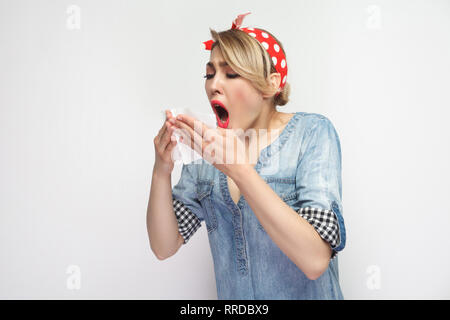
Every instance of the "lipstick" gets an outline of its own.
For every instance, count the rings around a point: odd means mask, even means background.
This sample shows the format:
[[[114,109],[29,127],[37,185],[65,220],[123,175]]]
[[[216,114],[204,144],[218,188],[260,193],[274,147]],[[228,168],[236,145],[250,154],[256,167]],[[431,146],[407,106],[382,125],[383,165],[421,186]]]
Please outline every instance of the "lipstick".
[[[229,114],[228,110],[221,101],[217,100],[213,100],[210,102],[213,110],[216,116],[217,124],[219,127],[223,128],[227,128],[229,124]]]

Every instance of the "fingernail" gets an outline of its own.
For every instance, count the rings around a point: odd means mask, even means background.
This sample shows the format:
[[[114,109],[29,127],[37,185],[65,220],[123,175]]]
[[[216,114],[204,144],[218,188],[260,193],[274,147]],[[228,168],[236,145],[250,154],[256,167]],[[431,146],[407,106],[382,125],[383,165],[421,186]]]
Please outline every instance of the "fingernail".
[[[178,115],[176,118],[179,120],[182,120],[182,116]]]

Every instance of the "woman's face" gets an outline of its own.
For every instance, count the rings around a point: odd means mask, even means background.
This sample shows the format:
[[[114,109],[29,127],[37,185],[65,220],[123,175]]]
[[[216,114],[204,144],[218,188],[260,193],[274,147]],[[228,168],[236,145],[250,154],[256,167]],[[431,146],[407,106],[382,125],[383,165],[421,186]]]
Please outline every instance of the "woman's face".
[[[211,51],[210,60],[206,66],[206,70],[205,89],[210,103],[214,100],[220,101],[226,109],[211,107],[216,114],[217,121],[224,123],[228,120],[228,128],[240,128],[245,129],[249,127],[254,120],[258,118],[263,106],[263,95],[252,85],[250,81],[238,75],[231,67],[227,65],[218,46]]]

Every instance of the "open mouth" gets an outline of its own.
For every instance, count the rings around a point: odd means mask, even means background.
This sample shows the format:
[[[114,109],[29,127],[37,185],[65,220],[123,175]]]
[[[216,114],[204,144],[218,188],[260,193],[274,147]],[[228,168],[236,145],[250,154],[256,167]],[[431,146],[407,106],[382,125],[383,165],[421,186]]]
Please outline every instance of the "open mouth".
[[[229,119],[229,115],[228,111],[222,104],[218,102],[212,101],[211,104],[216,116],[218,126],[223,128],[227,128],[228,127]]]

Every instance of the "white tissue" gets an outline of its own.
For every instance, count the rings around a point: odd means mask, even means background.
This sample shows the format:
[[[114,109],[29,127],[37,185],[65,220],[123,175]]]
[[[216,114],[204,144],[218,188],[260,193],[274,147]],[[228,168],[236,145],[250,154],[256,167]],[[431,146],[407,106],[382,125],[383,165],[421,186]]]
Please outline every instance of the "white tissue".
[[[200,154],[182,142],[180,142],[180,136],[175,130],[172,135],[176,138],[177,144],[173,150],[172,156],[174,161],[176,164],[180,162],[187,164],[202,158]],[[217,122],[216,117],[214,113],[203,113],[186,108],[180,108],[176,109],[168,109],[172,114],[173,118],[180,114],[191,116],[204,123],[208,126],[212,128],[217,128]],[[163,112],[165,118],[165,109]]]

